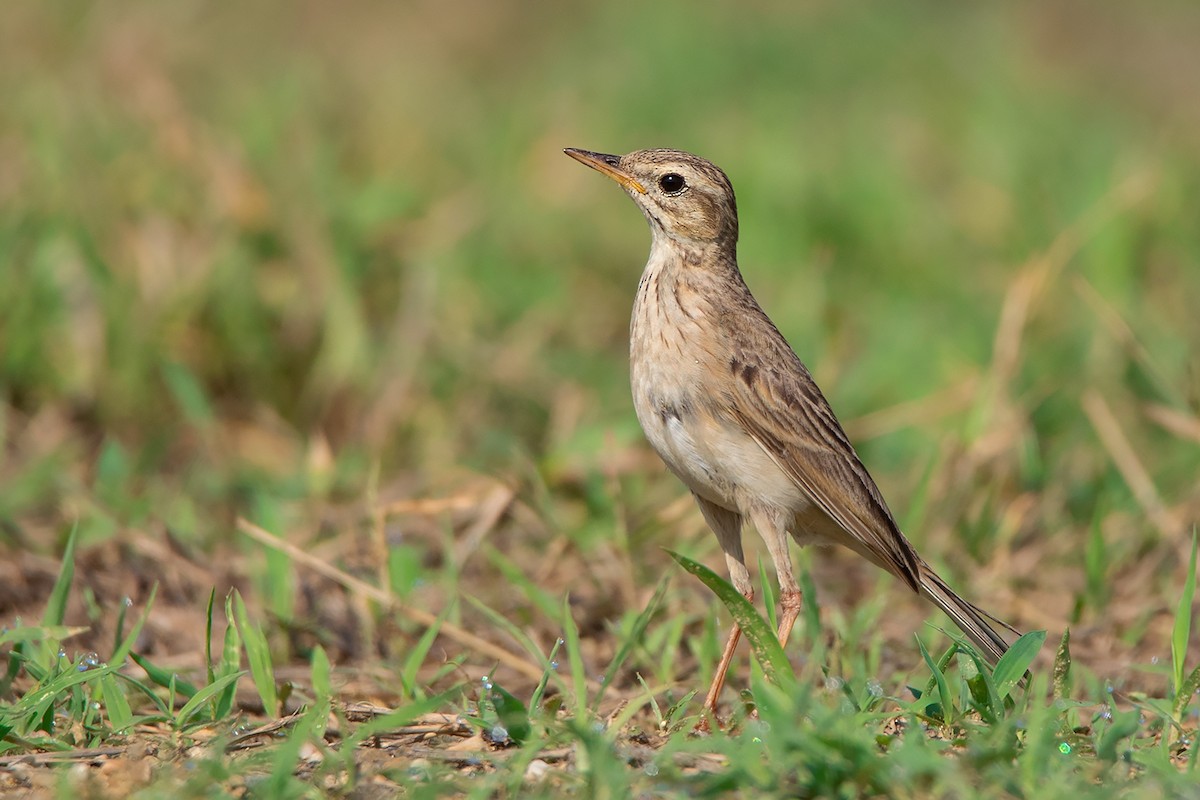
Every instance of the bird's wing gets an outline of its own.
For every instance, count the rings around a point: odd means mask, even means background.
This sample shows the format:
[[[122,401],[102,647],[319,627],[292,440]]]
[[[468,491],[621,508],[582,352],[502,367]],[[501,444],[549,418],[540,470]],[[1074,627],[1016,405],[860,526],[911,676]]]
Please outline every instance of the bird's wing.
[[[830,406],[806,368],[762,312],[756,309],[774,336],[755,336],[755,341],[732,341],[732,356],[727,367],[733,372],[728,412],[798,486],[872,558],[919,591],[920,579],[917,555],[896,524],[879,489],[858,456]],[[747,326],[736,326],[746,332]]]

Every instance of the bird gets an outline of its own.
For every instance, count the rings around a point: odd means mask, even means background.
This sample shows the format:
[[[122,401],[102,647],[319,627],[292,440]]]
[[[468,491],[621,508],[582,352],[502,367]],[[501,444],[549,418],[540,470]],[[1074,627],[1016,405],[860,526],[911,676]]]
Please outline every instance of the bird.
[[[779,583],[778,641],[785,646],[803,603],[789,553],[789,535],[798,545],[842,545],[883,569],[946,613],[991,662],[997,661],[1010,645],[992,623],[1017,636],[1019,632],[961,597],[923,560],[900,529],[891,510],[812,375],[753,296],[739,269],[736,252],[739,226],[734,188],[723,170],[701,157],[675,149],[643,149],[620,156],[567,147],[564,153],[619,183],[646,217],[651,233],[651,249],[638,285],[630,323],[630,379],[635,413],[652,448],[689,490],[722,549],[733,586],[751,602],[754,593],[742,546],[743,523],[751,522],[765,543]],[[713,717],[741,633],[735,622],[726,642],[702,708]]]

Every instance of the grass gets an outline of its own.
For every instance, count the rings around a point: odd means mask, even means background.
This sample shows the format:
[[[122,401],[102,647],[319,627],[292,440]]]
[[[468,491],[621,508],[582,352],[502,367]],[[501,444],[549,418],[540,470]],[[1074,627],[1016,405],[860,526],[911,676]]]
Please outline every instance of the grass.
[[[234,11],[181,3],[36,4],[6,9],[0,33],[0,529],[0,787],[58,795],[503,796],[1192,796],[1200,646],[1193,634],[1200,425],[1195,298],[1200,296],[1200,125],[1193,82],[1198,15],[1190,4],[1161,0],[1150,10],[1046,4],[1036,9],[761,3],[747,9],[613,2],[571,11],[468,1],[454,8],[372,2],[333,10],[272,2]],[[912,540],[965,595],[1030,634],[1014,658],[992,671],[903,588],[842,552],[797,552],[807,605],[786,654],[740,655],[723,707],[730,731],[689,738],[731,616],[694,571],[721,591],[721,555],[687,496],[644,445],[627,396],[626,316],[648,241],[637,214],[615,189],[561,156],[564,145],[619,152],[656,144],[692,149],[724,166],[737,188],[742,221],[740,256],[748,282],[822,384]],[[759,608],[775,589],[762,570]]]

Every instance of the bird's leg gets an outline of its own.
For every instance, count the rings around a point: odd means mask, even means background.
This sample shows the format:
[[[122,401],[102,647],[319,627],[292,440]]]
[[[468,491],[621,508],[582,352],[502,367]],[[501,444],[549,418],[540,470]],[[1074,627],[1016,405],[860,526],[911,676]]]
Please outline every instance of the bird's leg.
[[[703,706],[704,711],[711,713],[715,716],[717,702],[724,685],[727,672],[732,660],[737,645],[740,639],[740,626],[735,622],[729,635],[715,674],[705,699]]]
[[[708,726],[707,716],[711,715],[715,720],[718,700],[725,683],[726,677],[742,633],[740,627],[735,621],[728,637],[713,679],[705,699],[702,711],[705,715],[698,725],[698,729],[707,730]],[[753,590],[743,593],[747,600],[753,601]]]
[[[741,543],[742,517],[736,513],[696,496],[697,502],[704,517],[715,534],[724,553],[731,580],[734,586],[743,596],[752,602],[754,594]],[[740,627],[734,622],[703,705],[701,721],[696,726],[696,731],[708,731],[710,719],[716,720],[716,707],[741,634]]]
[[[718,700],[725,683],[727,674],[741,636],[740,626],[734,621],[702,708],[702,716],[696,727],[696,731],[708,732],[709,726],[709,718],[716,720],[716,712]],[[744,563],[739,540],[736,554],[726,553],[726,559],[733,584],[747,600],[753,602],[754,593],[747,568]]]
[[[794,575],[788,547],[789,541],[786,522],[777,515],[766,512],[753,514],[753,521],[767,547],[775,568],[780,588],[777,638],[781,646],[785,646],[789,638],[802,606],[802,594],[798,583]]]

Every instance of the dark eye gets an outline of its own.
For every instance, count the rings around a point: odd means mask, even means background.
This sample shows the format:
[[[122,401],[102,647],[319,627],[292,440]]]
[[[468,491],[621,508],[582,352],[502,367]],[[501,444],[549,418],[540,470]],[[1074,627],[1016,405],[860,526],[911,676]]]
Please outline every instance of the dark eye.
[[[662,176],[659,181],[659,185],[662,191],[670,195],[677,194],[683,191],[686,187],[686,183],[684,179],[681,175],[674,173],[669,173]]]

